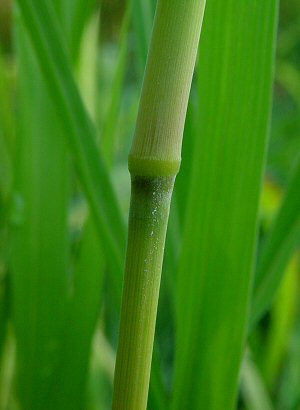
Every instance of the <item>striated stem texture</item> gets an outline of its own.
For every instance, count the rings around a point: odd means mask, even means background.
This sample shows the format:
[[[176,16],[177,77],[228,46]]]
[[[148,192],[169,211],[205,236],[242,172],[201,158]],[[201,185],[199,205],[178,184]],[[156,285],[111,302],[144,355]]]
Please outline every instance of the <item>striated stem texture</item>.
[[[127,252],[122,305],[119,342],[116,365],[113,401],[113,410],[146,410],[155,326],[166,232],[172,193],[176,175],[180,168],[182,138],[189,94],[195,62],[205,4],[205,0],[158,0],[153,32],[147,64],[134,139],[129,159],[129,168],[132,179],[132,185]]]

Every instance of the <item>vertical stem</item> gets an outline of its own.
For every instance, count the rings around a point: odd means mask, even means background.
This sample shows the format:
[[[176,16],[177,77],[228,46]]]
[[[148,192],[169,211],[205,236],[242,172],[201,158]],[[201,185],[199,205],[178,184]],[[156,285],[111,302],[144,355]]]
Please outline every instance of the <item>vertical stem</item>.
[[[175,177],[160,177],[156,178],[140,177],[132,177],[132,192],[129,222],[129,232],[124,286],[121,325],[115,379],[114,409],[146,409],[154,333],[158,300],[164,245],[171,198]]]
[[[167,225],[172,194],[175,178],[180,166],[182,138],[188,100],[196,56],[205,4],[205,0],[158,0],[153,32],[146,69],[134,140],[129,158],[129,168],[132,179],[132,189],[129,222],[129,230],[122,305],[120,333],[116,364],[113,403],[113,410],[146,410],[159,290]]]

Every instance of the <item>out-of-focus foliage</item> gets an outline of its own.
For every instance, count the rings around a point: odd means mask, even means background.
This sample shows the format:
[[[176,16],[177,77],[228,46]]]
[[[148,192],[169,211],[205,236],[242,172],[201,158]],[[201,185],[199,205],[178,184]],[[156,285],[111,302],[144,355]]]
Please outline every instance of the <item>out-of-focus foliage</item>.
[[[133,132],[155,8],[156,0],[92,0],[18,1],[0,0],[0,410],[84,410],[108,410],[111,400],[114,362],[118,333],[119,307],[122,284],[122,261],[125,245],[123,220],[127,219],[130,191],[127,157]],[[299,231],[300,107],[300,4],[298,0],[283,0],[280,4],[271,125],[263,192],[260,210],[259,235],[252,309],[249,321],[247,344],[242,367],[237,408],[243,410],[297,410],[300,406],[300,282]],[[192,189],[197,198],[197,181],[190,185],[190,176],[196,168],[195,144],[204,128],[198,120],[204,121],[196,74],[192,89],[185,130],[182,169],[178,179],[170,216],[156,333],[156,340],[148,409],[167,410],[176,394],[173,390],[174,358],[181,346],[176,344],[176,279],[181,248],[190,248],[188,233],[183,234],[187,213],[187,198]],[[224,38],[210,38],[211,32],[206,32],[204,54],[211,44],[223,44]],[[26,18],[18,4],[34,12],[35,19]],[[189,280],[189,272],[181,273],[180,285]],[[52,9],[42,26],[43,10]],[[230,22],[230,16],[224,15],[224,29]],[[226,85],[226,69],[220,64],[219,71],[223,73]],[[56,55],[62,55],[66,64],[54,59]],[[219,207],[211,200],[211,214]],[[181,377],[181,391],[187,391],[184,381]],[[262,303],[256,305],[257,289]],[[206,83],[202,78],[200,96]],[[85,147],[84,153],[77,147],[78,143]],[[220,369],[220,374],[226,375],[226,369]],[[52,32],[53,20],[57,28]],[[197,348],[193,354],[197,362]],[[51,64],[45,67],[47,57]]]

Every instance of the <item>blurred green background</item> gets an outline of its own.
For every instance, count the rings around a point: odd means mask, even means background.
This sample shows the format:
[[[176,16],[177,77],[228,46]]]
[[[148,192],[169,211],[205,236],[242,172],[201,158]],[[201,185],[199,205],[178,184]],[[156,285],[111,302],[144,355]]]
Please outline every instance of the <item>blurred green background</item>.
[[[99,137],[104,142],[102,147],[116,190],[125,220],[128,213],[130,189],[127,158],[135,123],[144,69],[155,7],[155,1],[141,0],[140,7],[131,7],[129,3],[119,0],[102,0],[101,5],[95,1],[89,0],[84,7],[85,18],[80,20],[83,27],[75,25],[79,47],[74,47],[74,72],[88,110],[96,124]],[[13,311],[12,272],[14,268],[14,251],[13,247],[14,227],[22,221],[23,203],[15,187],[18,170],[18,127],[16,118],[20,113],[20,104],[27,104],[18,97],[23,73],[18,67],[18,50],[30,49],[29,39],[24,38],[18,15],[10,0],[0,0],[0,368],[0,410],[18,410],[16,371],[16,347]],[[238,409],[258,409],[300,410],[300,265],[299,252],[295,252],[274,303],[250,335],[242,372]],[[287,183],[300,154],[300,0],[282,0],[280,8],[280,20],[278,33],[272,119],[264,189],[261,204],[260,240],[262,244],[284,194]],[[83,341],[86,354],[82,359],[83,371],[78,385],[85,397],[85,377],[87,373],[87,399],[84,405],[86,410],[110,408],[119,313],[105,264],[95,246],[88,257],[91,265],[102,268],[104,277],[95,277],[94,295],[83,300],[97,301],[92,308],[92,320],[87,326],[87,333],[92,340]],[[157,325],[157,342],[166,390],[171,388],[174,350],[174,319],[170,275],[166,273],[163,277]],[[73,276],[84,245],[84,227],[87,216],[87,206],[73,171],[68,176],[71,181],[71,198],[68,217],[69,227],[66,251],[68,255],[68,275]],[[176,261],[174,247],[168,245],[165,260],[167,271]],[[188,153],[184,149],[182,176],[178,176],[178,185],[183,184],[183,178],[188,172]],[[27,85],[27,98],[44,99],[42,84],[39,95]],[[27,67],[37,66],[30,50],[26,58],[32,58]],[[57,172],[64,172],[60,163]],[[149,408],[156,408],[150,399]],[[32,81],[42,81],[37,76]],[[42,118],[39,131],[43,130]],[[66,156],[61,162],[70,161]],[[29,154],[27,162],[32,162]],[[53,304],[58,297],[54,296]]]

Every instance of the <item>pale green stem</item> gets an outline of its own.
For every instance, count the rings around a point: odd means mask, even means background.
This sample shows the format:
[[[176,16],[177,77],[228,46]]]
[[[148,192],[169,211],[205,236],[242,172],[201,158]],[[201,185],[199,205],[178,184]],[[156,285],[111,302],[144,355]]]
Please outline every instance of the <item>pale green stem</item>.
[[[160,281],[169,211],[175,178],[180,166],[182,138],[189,94],[195,62],[205,4],[205,0],[158,0],[156,15],[143,86],[139,112],[133,144],[129,159],[129,168],[132,179],[132,186],[127,254],[125,272],[119,342],[116,364],[113,403],[113,410],[146,410]]]

